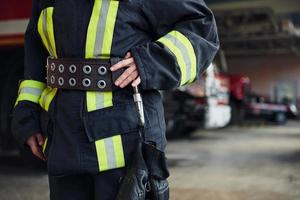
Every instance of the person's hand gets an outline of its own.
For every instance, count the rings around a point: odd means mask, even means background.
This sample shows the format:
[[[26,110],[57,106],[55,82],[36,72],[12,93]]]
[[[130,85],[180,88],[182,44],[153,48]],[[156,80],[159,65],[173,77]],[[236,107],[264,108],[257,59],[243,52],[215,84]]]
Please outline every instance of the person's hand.
[[[130,82],[133,87],[138,86],[141,82],[141,80],[138,71],[135,61],[130,52],[128,52],[122,61],[121,61],[114,65],[110,68],[111,71],[115,71],[121,68],[127,67],[125,68],[127,68],[119,78],[115,81],[115,85],[120,87],[123,88],[127,86]]]
[[[27,139],[26,143],[30,148],[32,152],[36,157],[40,158],[40,159],[45,161],[46,159],[42,149],[44,148],[42,147],[45,141],[45,140],[42,134],[40,133],[38,133],[31,136],[31,137]]]

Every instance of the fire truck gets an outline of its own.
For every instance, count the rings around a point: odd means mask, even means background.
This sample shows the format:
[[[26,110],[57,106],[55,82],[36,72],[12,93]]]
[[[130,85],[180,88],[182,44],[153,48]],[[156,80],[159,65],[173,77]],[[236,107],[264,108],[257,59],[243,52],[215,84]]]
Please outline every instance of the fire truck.
[[[293,104],[289,102],[275,102],[264,96],[255,94],[251,90],[251,82],[249,77],[243,75],[235,74],[223,74],[228,78],[230,82],[230,96],[231,118],[231,124],[240,124],[246,119],[254,119],[265,120],[273,122],[280,125],[286,123],[288,117],[296,117],[299,115],[297,107]]]
[[[215,64],[211,64],[201,78],[192,84],[170,91],[163,92],[167,133],[167,138],[176,138],[184,135],[188,135],[198,128],[205,129],[216,129],[224,127],[229,124],[231,117],[231,111],[229,99],[230,90],[230,83],[228,77],[219,73]]]
[[[15,148],[14,141],[10,130],[11,112],[14,105],[17,94],[18,85],[18,81],[22,78],[23,74],[24,52],[24,33],[28,24],[31,11],[31,7],[32,3],[31,0],[7,0],[5,1],[1,1],[0,10],[0,59],[1,71],[0,104],[0,149],[8,149]]]

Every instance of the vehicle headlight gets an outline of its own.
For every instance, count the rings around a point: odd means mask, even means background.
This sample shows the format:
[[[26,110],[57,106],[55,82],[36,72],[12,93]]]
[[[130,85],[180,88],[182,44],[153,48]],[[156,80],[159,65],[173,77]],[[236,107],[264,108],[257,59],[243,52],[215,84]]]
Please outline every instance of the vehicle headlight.
[[[297,111],[298,111],[296,106],[294,105],[290,105],[290,109],[293,113],[297,113]]]

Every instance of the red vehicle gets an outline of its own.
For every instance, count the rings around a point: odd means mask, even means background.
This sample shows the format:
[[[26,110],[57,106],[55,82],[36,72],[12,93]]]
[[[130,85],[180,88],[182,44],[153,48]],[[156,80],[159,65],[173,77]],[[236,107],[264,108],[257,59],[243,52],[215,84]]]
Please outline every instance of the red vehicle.
[[[229,93],[229,82],[228,77],[217,73],[216,65],[212,64],[203,75],[201,79],[194,82],[193,84],[182,87],[173,91],[168,91],[164,92],[164,98],[165,116],[167,128],[167,137],[169,138],[187,135],[199,128],[204,129],[218,129],[227,126],[230,120]]]
[[[269,101],[266,101],[264,97],[256,95],[251,92],[250,84],[250,80],[248,77],[241,75],[227,75],[230,81],[230,94],[231,116],[231,124],[238,124],[242,122],[246,118],[257,118],[266,119],[274,122],[278,124],[283,124],[287,121],[287,116],[291,114],[296,115],[297,109],[289,109],[294,107],[294,106],[281,103],[277,103]]]
[[[2,1],[0,8],[0,60],[1,70],[0,109],[0,149],[8,149],[14,146],[13,138],[10,131],[10,116],[17,94],[18,84],[18,80],[22,78],[23,73],[23,69],[24,55],[23,56],[24,48],[24,33],[29,20],[28,19],[31,13],[31,0],[12,0],[8,1]]]

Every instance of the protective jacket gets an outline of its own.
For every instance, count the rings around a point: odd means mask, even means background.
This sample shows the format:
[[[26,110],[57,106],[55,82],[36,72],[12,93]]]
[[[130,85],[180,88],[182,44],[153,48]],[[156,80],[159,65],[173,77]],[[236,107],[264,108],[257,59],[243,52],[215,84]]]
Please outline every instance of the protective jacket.
[[[141,80],[140,89],[144,100],[145,124],[145,131],[146,139],[155,142],[160,150],[164,150],[166,143],[165,134],[165,123],[161,96],[158,90],[168,90],[191,83],[205,70],[212,61],[219,47],[216,25],[212,12],[208,9],[203,0],[119,0],[33,0],[32,16],[25,35],[25,62],[24,79],[20,84],[19,93],[14,110],[12,131],[22,146],[30,136],[39,132],[43,133],[47,138],[44,148],[48,161],[49,172],[57,175],[61,175],[66,173],[91,172],[95,173],[112,169],[124,167],[133,150],[134,143],[138,125],[138,121],[130,87],[116,91],[100,92],[72,90],[66,90],[48,87],[45,83],[47,57],[62,58],[111,58],[116,57],[123,58],[127,52],[131,52],[136,62]],[[78,141],[84,136],[88,142],[84,143]]]

